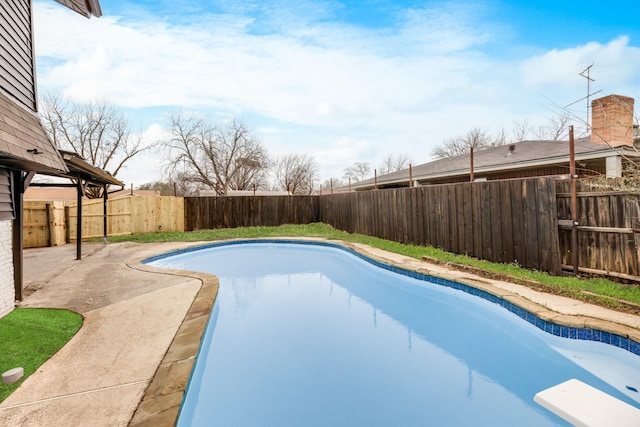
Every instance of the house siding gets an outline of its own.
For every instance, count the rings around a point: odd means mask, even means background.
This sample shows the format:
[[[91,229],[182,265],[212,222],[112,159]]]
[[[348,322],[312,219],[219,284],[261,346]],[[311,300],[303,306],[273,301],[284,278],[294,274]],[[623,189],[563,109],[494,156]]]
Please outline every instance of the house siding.
[[[36,112],[36,99],[37,99],[34,61],[31,7],[30,0],[0,1],[0,88],[27,109]]]
[[[0,221],[10,220],[14,219],[15,216],[13,204],[13,199],[11,185],[11,176],[9,171],[5,169],[0,167]]]
[[[12,221],[0,221],[0,318],[3,317],[14,309],[15,303],[14,272],[13,265],[12,238]]]

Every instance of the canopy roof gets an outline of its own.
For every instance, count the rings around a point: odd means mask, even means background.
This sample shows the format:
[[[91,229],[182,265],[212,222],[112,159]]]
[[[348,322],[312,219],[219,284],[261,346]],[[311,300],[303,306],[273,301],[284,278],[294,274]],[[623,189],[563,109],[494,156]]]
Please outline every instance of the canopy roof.
[[[93,165],[87,162],[80,156],[76,153],[59,149],[59,151],[69,171],[68,173],[58,173],[57,176],[62,176],[73,179],[79,177],[90,184],[101,185],[109,184],[123,187],[125,184],[117,179],[108,172]]]

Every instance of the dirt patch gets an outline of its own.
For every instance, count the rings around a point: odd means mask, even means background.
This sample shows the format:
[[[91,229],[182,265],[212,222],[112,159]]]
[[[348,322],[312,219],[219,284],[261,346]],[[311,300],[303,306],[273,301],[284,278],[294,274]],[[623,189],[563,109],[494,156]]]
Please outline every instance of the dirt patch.
[[[23,299],[25,298],[44,287],[45,283],[36,282],[32,282],[24,286],[22,293]]]

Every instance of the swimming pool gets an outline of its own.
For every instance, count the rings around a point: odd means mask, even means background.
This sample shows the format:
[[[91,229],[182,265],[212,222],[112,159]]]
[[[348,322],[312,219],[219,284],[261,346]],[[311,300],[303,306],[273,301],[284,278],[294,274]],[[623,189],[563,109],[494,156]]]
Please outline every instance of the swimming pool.
[[[631,390],[640,384],[640,358],[632,353],[598,342],[564,339],[545,332],[495,303],[449,287],[402,275],[376,266],[350,251],[328,245],[273,242],[256,242],[237,244],[218,244],[206,249],[183,252],[150,260],[152,265],[208,272],[219,276],[221,286],[177,425],[516,425],[564,425],[562,421],[533,402],[533,394],[574,377],[637,407],[639,394]]]

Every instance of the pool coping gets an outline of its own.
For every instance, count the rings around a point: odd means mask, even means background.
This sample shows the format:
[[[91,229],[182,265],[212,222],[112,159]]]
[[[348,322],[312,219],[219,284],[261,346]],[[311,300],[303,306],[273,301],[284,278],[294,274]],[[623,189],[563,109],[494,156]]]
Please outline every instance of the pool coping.
[[[491,281],[478,277],[456,277],[441,271],[435,272],[424,267],[427,261],[416,260],[361,244],[318,238],[270,237],[272,238],[234,239],[186,244],[184,248],[160,252],[154,255],[137,258],[127,262],[127,266],[142,271],[196,278],[202,283],[176,334],[148,386],[129,424],[136,427],[151,426],[172,426],[176,424],[182,402],[219,287],[218,278],[212,274],[181,270],[153,267],[142,262],[165,255],[191,251],[218,245],[268,241],[320,244],[347,249],[379,266],[386,265],[388,270],[418,278],[433,277],[429,282],[460,290],[495,303],[499,300],[506,302],[503,307],[548,333],[573,339],[602,341],[578,336],[578,330],[596,330],[627,339],[628,352],[631,341],[638,346],[634,353],[640,356],[640,329],[612,321],[589,316],[561,313],[509,290],[496,286]],[[546,322],[542,327],[529,315]],[[547,330],[547,325],[557,325],[558,329]],[[451,285],[458,282],[466,288]]]

